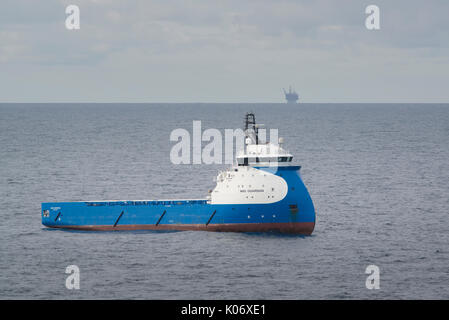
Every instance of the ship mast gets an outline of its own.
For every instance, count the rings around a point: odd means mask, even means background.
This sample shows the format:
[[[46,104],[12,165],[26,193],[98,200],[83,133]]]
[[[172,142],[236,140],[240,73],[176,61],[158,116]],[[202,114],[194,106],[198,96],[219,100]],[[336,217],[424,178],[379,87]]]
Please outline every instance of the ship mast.
[[[258,133],[258,129],[257,127],[254,113],[246,113],[245,120],[245,126],[244,128],[246,136],[252,140],[256,145],[259,143]]]

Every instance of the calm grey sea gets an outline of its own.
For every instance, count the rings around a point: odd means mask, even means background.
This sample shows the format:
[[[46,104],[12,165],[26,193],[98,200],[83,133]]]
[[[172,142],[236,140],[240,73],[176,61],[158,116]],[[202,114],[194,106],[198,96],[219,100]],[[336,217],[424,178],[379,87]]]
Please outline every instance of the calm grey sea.
[[[0,299],[130,298],[137,299],[401,299],[407,298],[449,299],[449,104],[427,104],[91,104],[0,104]],[[226,165],[172,165],[168,154],[174,143],[169,141],[170,132],[178,127],[192,130],[192,120],[202,120],[203,128],[241,128],[246,111],[255,111],[257,121],[271,128],[278,128],[288,150],[294,154],[317,210],[317,226],[311,237],[255,234],[193,232],[77,232],[45,229],[41,224],[40,203],[48,201],[124,199],[203,198],[214,185],[213,178]],[[380,290],[367,290],[365,268],[373,263],[380,268]],[[80,268],[80,290],[67,290],[65,268],[73,264]]]

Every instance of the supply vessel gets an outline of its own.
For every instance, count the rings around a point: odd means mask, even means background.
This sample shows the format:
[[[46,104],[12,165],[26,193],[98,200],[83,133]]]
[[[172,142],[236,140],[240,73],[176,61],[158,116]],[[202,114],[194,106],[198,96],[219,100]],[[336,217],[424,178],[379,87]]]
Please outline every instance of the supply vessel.
[[[218,174],[215,188],[203,199],[163,200],[119,200],[60,202],[42,202],[42,224],[48,227],[87,230],[188,230],[246,232],[275,232],[308,235],[312,234],[315,224],[315,209],[311,198],[300,176],[300,166],[292,163],[293,156],[283,148],[282,138],[276,143],[261,142],[259,138],[259,129],[253,113],[247,113],[245,119],[245,139],[244,148],[237,154],[235,164]]]

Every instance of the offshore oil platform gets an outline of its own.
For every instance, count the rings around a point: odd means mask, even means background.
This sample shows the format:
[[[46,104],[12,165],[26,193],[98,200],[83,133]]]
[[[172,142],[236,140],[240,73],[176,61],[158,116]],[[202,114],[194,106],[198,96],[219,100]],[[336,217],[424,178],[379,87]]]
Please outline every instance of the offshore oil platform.
[[[287,101],[287,103],[297,103],[297,101],[299,98],[299,96],[296,91],[292,90],[291,86],[290,85],[288,93],[284,88],[283,90],[285,97],[285,98]]]

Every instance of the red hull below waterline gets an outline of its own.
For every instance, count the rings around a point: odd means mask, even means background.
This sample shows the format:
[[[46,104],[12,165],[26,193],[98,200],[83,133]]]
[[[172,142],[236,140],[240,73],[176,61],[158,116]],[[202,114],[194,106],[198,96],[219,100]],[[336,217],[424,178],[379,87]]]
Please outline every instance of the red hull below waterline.
[[[314,229],[315,223],[313,222],[291,222],[287,223],[257,223],[235,224],[212,224],[208,225],[202,224],[175,224],[153,225],[119,225],[115,226],[111,225],[80,225],[50,226],[56,228],[73,229],[77,230],[94,231],[133,230],[167,230],[190,231],[203,231],[226,232],[274,232],[290,234],[311,235]]]

